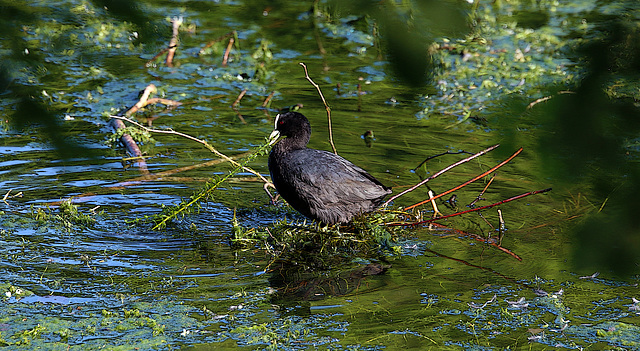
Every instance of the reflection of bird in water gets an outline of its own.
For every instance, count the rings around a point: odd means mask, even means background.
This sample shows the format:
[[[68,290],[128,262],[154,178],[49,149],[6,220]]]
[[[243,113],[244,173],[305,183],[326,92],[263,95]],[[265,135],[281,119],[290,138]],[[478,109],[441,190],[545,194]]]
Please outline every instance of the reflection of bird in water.
[[[363,281],[370,276],[383,274],[391,266],[377,263],[372,263],[358,267],[351,271],[343,272],[339,275],[331,278],[321,277],[319,275],[300,271],[300,267],[281,262],[280,266],[272,266],[273,270],[273,274],[269,280],[272,287],[277,289],[277,293],[273,295],[274,303],[283,303],[303,300],[308,301],[320,300],[330,296],[342,296],[350,293],[357,289],[362,288]]]

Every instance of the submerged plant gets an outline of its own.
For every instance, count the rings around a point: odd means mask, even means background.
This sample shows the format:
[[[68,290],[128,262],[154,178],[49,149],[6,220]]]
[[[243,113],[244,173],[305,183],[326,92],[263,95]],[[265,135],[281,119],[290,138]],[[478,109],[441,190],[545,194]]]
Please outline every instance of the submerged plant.
[[[38,222],[44,225],[51,224],[62,227],[69,232],[75,225],[85,226],[89,226],[95,223],[96,219],[92,215],[80,212],[79,207],[73,203],[71,198],[61,201],[57,209],[57,211],[48,206],[36,208],[32,206],[31,211],[31,217]]]
[[[164,229],[171,220],[181,218],[192,211],[199,209],[201,202],[211,199],[215,190],[232,177],[238,173],[246,169],[246,166],[256,158],[267,153],[271,146],[267,139],[264,144],[256,148],[251,154],[246,157],[224,176],[216,176],[211,180],[197,193],[182,201],[178,204],[173,206],[163,208],[162,212],[153,218],[154,223],[153,230]]]
[[[255,63],[255,71],[253,79],[257,81],[267,78],[269,72],[267,68],[273,57],[273,55],[269,47],[271,43],[267,40],[263,39],[259,47],[255,50],[251,56]]]
[[[265,249],[276,259],[289,261],[302,262],[309,266],[320,267],[330,266],[338,261],[346,259],[350,260],[354,257],[372,257],[382,255],[392,255],[399,254],[402,250],[396,240],[407,231],[399,227],[388,227],[383,224],[394,219],[397,215],[389,211],[380,211],[357,217],[347,225],[336,225],[328,226],[315,222],[290,222],[286,218],[268,227],[248,228],[242,227],[234,217],[234,224],[230,240],[232,245],[238,249],[249,249],[258,247]]]
[[[137,143],[148,144],[155,143],[155,141],[149,132],[143,129],[133,126],[126,126],[128,127],[118,129],[112,134],[109,137],[105,143],[110,146],[119,145],[121,137],[125,134],[130,135]]]

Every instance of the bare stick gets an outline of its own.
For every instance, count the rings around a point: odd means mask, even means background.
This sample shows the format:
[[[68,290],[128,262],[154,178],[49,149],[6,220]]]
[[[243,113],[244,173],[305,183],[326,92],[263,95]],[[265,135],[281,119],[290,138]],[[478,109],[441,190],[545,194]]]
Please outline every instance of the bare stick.
[[[159,57],[169,50],[169,48],[165,48],[162,50],[151,59],[144,65],[147,67],[151,67],[152,63]]]
[[[551,99],[553,97],[551,96],[547,96],[542,98],[536,99],[536,100],[532,102],[527,105],[527,109],[530,109],[537,104]]]
[[[438,198],[457,190],[484,177],[509,162],[519,154],[522,150],[524,149],[520,148],[513,154],[508,158],[499,164],[495,166],[489,170],[458,186],[448,190],[440,194],[436,195],[433,199]],[[430,201],[432,201],[432,198],[425,200],[418,203],[405,208],[404,210],[407,211]]]
[[[243,89],[237,98],[232,105],[232,109],[236,112],[239,119],[243,124],[246,124],[246,122],[239,110],[236,107],[245,95],[247,91],[247,89]]]
[[[362,100],[362,89],[361,84],[357,84],[357,95],[358,99],[357,110],[359,112],[361,112]]]
[[[495,172],[494,174],[486,185],[480,193],[468,206],[472,208],[474,207],[475,203],[482,199],[482,197],[495,178],[496,176]]]
[[[387,205],[394,200],[416,189],[431,180],[436,178],[444,173],[457,166],[472,160],[473,159],[489,152],[493,150],[499,146],[499,144],[490,147],[480,152],[469,157],[459,161],[445,168],[415,185],[408,189],[396,195],[395,195],[385,202],[382,206],[383,207]]]
[[[431,201],[431,202],[434,212],[433,216],[435,217],[437,216],[441,216],[442,214],[438,209],[436,204],[435,199]],[[430,190],[429,189],[428,194],[432,199],[433,197],[433,192],[434,191]]]
[[[326,101],[319,86],[310,78],[306,65],[301,62],[299,63],[303,68],[305,73],[305,77],[317,90],[325,107],[327,114],[328,122],[329,136],[329,140],[334,153],[334,154],[338,155],[333,141],[332,131],[331,114],[331,110]]]
[[[166,59],[166,65],[169,67],[173,67],[173,60],[178,44],[179,28],[183,21],[183,17],[174,17],[172,20],[172,37],[169,44],[169,48],[168,53]]]
[[[461,150],[461,151],[454,152],[448,151],[435,155],[428,157],[413,169],[413,171],[415,171],[424,164],[430,160],[434,158],[442,156],[448,154],[459,154],[463,153],[472,154],[469,152],[465,151]]]
[[[161,98],[149,98],[150,94],[155,93],[157,89],[154,84],[149,84],[145,89],[141,97],[137,103],[127,111],[125,112],[125,116],[130,116],[148,105],[159,103],[168,106],[179,106],[183,104],[177,101]]]
[[[182,103],[177,101],[163,98],[151,98],[146,101],[146,105],[144,106],[158,103],[161,104],[168,106],[178,106],[182,105]]]
[[[143,174],[149,174],[144,158],[142,158],[142,153],[137,144],[129,134],[123,133],[120,140],[123,144],[129,153],[133,156],[139,158],[136,162],[136,164],[140,169]],[[120,120],[112,119],[111,123],[112,127],[116,130],[125,128],[124,123]]]
[[[463,211],[458,212],[453,214],[442,216],[430,219],[417,222],[409,223],[391,223],[387,226],[412,226],[419,225],[432,222],[438,220],[440,220],[460,215],[472,212],[474,212],[493,207],[525,197],[531,195],[548,192],[552,190],[552,188],[549,188],[541,190],[533,191],[521,194],[492,204]]]
[[[502,215],[502,211],[499,209],[497,210],[499,217],[499,245],[501,245],[505,230],[506,226]]]
[[[13,190],[14,189],[10,189],[4,196],[2,199],[2,200],[5,204],[9,205],[7,201],[7,200],[18,197],[22,197],[23,196],[23,192],[19,192],[14,195],[10,196],[10,194]]]
[[[229,40],[229,42],[224,54],[223,59],[222,66],[225,67],[227,66],[228,59],[230,51],[235,41],[235,40],[232,36]]]
[[[530,109],[537,104],[551,99],[554,96],[545,96],[547,97],[540,98],[528,104],[526,108],[529,109]],[[563,94],[572,94],[575,92],[569,91],[560,91],[557,93],[558,95]]]
[[[206,141],[202,140],[186,134],[169,129],[165,130],[154,129],[146,127],[137,122],[125,117],[117,116],[109,116],[112,118],[118,120],[123,120],[133,124],[149,132],[158,133],[177,135],[200,143],[213,153],[231,163],[236,166],[240,166],[241,165],[229,157],[223,154],[218,151]],[[259,173],[248,167],[243,167],[244,170],[249,172],[259,177],[262,181],[266,183],[271,183]]]
[[[200,55],[204,54],[205,50],[212,46],[216,43],[230,37],[234,36],[234,31],[231,31],[209,42],[201,49],[199,53]]]
[[[247,89],[244,89],[239,95],[232,105],[234,108],[238,105],[240,101],[245,95],[247,91]]]
[[[262,105],[262,107],[266,107],[269,103],[275,94],[275,91],[272,91],[267,97],[264,101]]]
[[[147,105],[147,99],[148,101],[150,95],[153,93],[157,92],[157,87],[153,84],[149,84],[145,89],[143,93],[138,102],[132,107],[129,110],[125,112],[125,116],[130,116],[137,111]]]

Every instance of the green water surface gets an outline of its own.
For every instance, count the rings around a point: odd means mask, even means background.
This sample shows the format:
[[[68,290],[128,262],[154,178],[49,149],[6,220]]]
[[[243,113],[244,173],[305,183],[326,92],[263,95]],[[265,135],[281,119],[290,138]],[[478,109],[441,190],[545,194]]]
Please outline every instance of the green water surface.
[[[318,1],[167,1],[109,2],[33,0],[7,4],[0,51],[5,82],[0,102],[0,196],[7,195],[0,205],[0,345],[8,349],[94,350],[209,349],[419,349],[640,349],[637,237],[601,231],[602,248],[582,246],[579,228],[607,213],[613,193],[603,193],[589,171],[602,166],[595,161],[567,175],[549,165],[567,163],[565,150],[541,154],[541,138],[560,131],[544,129],[545,98],[563,102],[560,90],[576,91],[589,71],[577,48],[606,34],[596,26],[601,16],[639,18],[628,2],[574,1],[506,1],[446,2],[438,10],[463,24],[452,31],[422,3],[394,2],[401,19],[424,26],[433,42],[420,43],[434,55],[428,83],[417,87],[400,78],[380,13]],[[284,218],[296,222],[305,220],[282,204],[272,205],[260,180],[248,171],[233,177],[201,209],[157,232],[144,219],[196,192],[212,175],[224,175],[232,168],[225,162],[194,168],[218,158],[199,144],[175,135],[152,134],[153,140],[140,143],[149,173],[163,176],[149,180],[121,146],[106,144],[113,133],[107,116],[127,111],[150,83],[159,89],[154,96],[182,102],[178,108],[148,107],[144,114],[156,129],[172,129],[207,141],[227,156],[241,155],[263,144],[280,109],[300,103],[314,130],[309,147],[330,150],[325,107],[315,88],[305,78],[300,62],[304,62],[330,105],[335,146],[340,155],[361,166],[397,193],[452,163],[500,142],[499,149],[450,171],[390,205],[396,209],[428,198],[428,189],[440,193],[484,172],[523,146],[522,153],[499,171],[477,205],[486,205],[534,190],[554,187],[553,191],[438,223],[463,232],[496,238],[500,231],[498,207],[505,222],[503,246],[522,260],[457,232],[426,226],[410,228],[392,240],[397,253],[344,254],[328,265],[279,259],[263,246],[236,248],[230,244],[234,218],[244,228],[269,228]],[[463,210],[483,191],[491,176],[456,191],[457,203],[450,209],[442,199],[437,202],[445,214]],[[172,17],[184,18],[172,68],[154,57],[169,44]],[[621,75],[618,84],[602,83],[611,96],[633,101],[638,92],[626,84],[634,77]],[[615,126],[626,139],[625,160],[637,164],[636,129]],[[268,177],[266,157],[259,157],[249,166]],[[627,255],[615,265],[591,252]],[[369,263],[386,268],[382,274],[362,274]],[[222,61],[230,37],[235,39],[226,67]],[[30,120],[18,113],[27,95]],[[362,136],[372,130],[375,140],[368,146]],[[635,174],[620,166],[621,178]],[[77,206],[64,211],[63,199]],[[55,116],[55,124],[36,119]],[[431,216],[432,207],[424,206],[424,217]],[[420,165],[426,158],[451,151]],[[244,98],[232,106],[244,89]]]

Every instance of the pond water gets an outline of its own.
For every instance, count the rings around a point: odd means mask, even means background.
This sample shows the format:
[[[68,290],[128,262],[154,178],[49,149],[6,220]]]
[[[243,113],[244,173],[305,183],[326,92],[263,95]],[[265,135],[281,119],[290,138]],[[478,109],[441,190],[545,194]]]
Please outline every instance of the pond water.
[[[538,150],[535,114],[512,116],[515,100],[521,107],[550,95],[556,86],[575,87],[585,70],[580,59],[570,54],[574,41],[594,36],[593,13],[619,14],[620,4],[583,1],[449,3],[456,17],[476,11],[475,37],[439,35],[432,83],[417,88],[394,75],[394,62],[386,60],[374,14],[364,17],[347,9],[337,12],[323,2],[209,1],[139,1],[125,12],[122,4],[79,1],[29,1],[10,7],[16,16],[1,15],[20,31],[2,31],[3,70],[11,73],[12,90],[27,86],[57,119],[57,124],[30,124],[17,129],[8,122],[21,103],[7,91],[1,100],[0,187],[3,196],[0,223],[0,345],[13,349],[315,349],[543,349],[547,348],[640,349],[640,307],[636,261],[624,262],[633,269],[620,276],[606,266],[586,269],[577,266],[575,228],[602,210],[607,201],[587,184],[560,178],[546,167]],[[463,210],[482,193],[479,205],[488,205],[526,192],[554,187],[552,191],[499,205],[505,225],[502,246],[522,260],[463,233],[496,237],[501,224],[496,208],[438,222],[448,230],[427,225],[408,228],[392,239],[394,250],[344,251],[330,262],[298,261],[279,257],[263,243],[239,247],[230,244],[235,223],[243,228],[271,228],[285,218],[301,224],[304,219],[282,204],[272,205],[260,179],[250,172],[239,172],[222,185],[202,207],[158,231],[145,219],[197,192],[213,175],[225,176],[232,168],[198,143],[176,135],[155,133],[139,146],[145,153],[146,171],[118,144],[107,144],[113,133],[108,115],[121,114],[138,101],[140,91],[154,83],[159,97],[183,103],[177,107],[150,106],[138,121],[152,120],[153,129],[172,129],[206,141],[224,155],[244,157],[265,142],[279,109],[299,104],[314,128],[310,147],[330,150],[325,107],[315,88],[305,78],[300,62],[304,62],[331,107],[333,137],[337,151],[398,193],[452,163],[500,142],[500,148],[452,170],[394,202],[388,209],[398,209],[429,198],[428,189],[441,193],[487,170],[523,146],[525,151],[499,170],[485,192],[491,175],[456,192],[456,206],[437,200],[445,214]],[[155,56],[169,45],[173,17],[183,17],[178,47],[171,67]],[[256,157],[248,166],[267,177],[266,156]],[[373,130],[374,140],[368,146],[363,134]],[[225,66],[223,60],[231,37],[234,41]],[[422,206],[425,218],[433,215],[431,206]],[[10,56],[17,45],[23,57]]]

